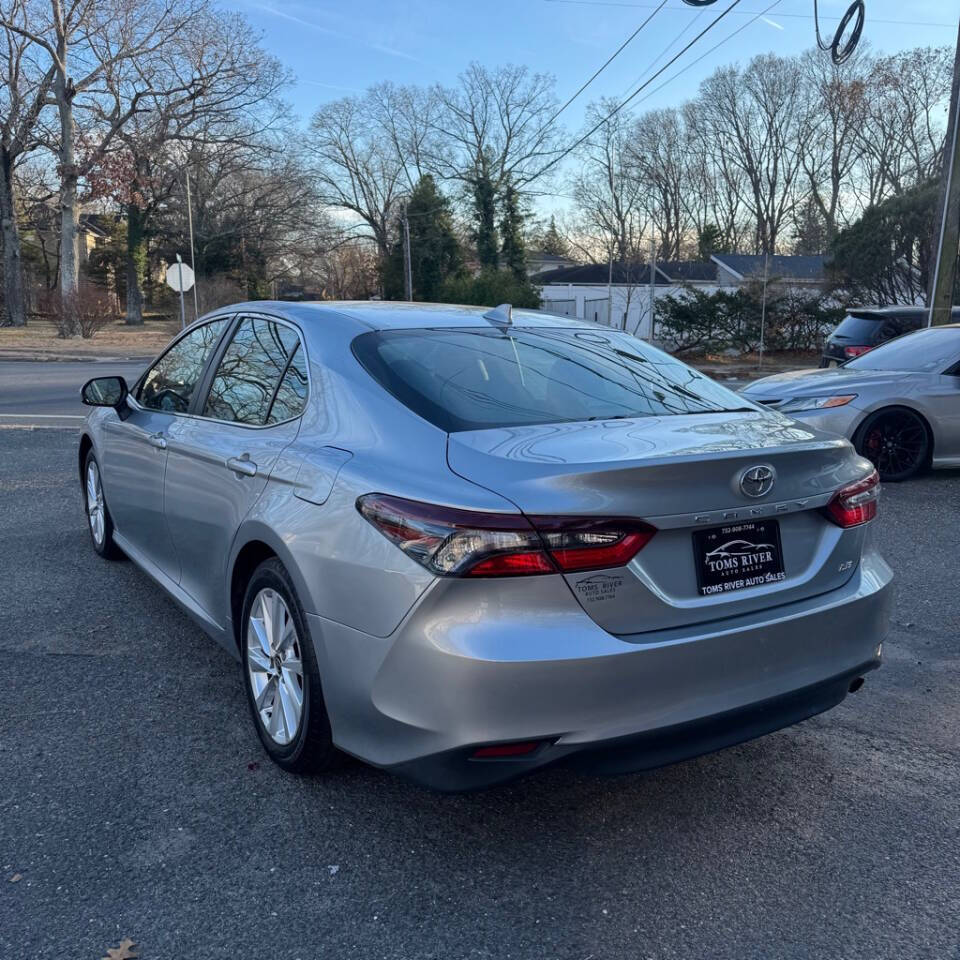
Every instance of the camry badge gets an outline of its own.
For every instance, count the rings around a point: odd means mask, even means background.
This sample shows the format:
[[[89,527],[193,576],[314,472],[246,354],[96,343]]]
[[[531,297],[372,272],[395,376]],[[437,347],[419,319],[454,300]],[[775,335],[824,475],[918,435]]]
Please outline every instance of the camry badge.
[[[775,479],[775,474],[771,466],[759,465],[748,468],[741,473],[739,481],[740,490],[746,496],[752,498],[758,498],[766,495],[772,490]]]

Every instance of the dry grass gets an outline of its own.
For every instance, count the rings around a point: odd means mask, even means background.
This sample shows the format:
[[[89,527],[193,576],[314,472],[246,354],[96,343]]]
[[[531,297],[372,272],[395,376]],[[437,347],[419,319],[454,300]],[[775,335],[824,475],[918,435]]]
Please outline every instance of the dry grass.
[[[144,325],[139,327],[126,326],[122,321],[105,326],[90,339],[76,337],[64,339],[58,337],[55,324],[51,321],[32,320],[23,328],[6,327],[0,329],[0,355],[32,354],[52,356],[119,356],[154,355],[162,349],[180,328],[179,321],[147,319]]]

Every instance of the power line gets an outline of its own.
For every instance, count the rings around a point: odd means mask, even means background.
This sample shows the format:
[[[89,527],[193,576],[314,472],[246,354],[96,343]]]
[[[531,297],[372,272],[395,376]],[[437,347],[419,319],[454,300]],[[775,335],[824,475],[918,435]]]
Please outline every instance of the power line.
[[[775,0],[769,6],[753,15],[753,17],[707,50],[701,55],[684,66],[661,84],[652,90],[638,102],[643,103],[651,97],[711,54],[776,7],[783,0]]]
[[[595,6],[604,6],[634,9],[653,9],[652,4],[629,2],[622,0],[544,0],[549,3],[562,3],[570,5]],[[880,24],[906,26],[955,27],[955,23],[915,20],[884,19],[871,16],[869,22]],[[782,12],[777,17],[784,18],[814,20],[814,16],[809,14]],[[737,15],[748,16],[762,16],[763,12],[743,10],[737,11]],[[668,12],[675,12],[698,9],[693,7],[668,7]],[[839,22],[842,18],[838,16],[826,16],[820,15],[819,19]]]
[[[643,80],[663,57],[679,42],[686,33],[696,25],[705,12],[705,8],[701,8],[696,16],[685,25],[677,34],[674,38],[661,52],[625,89],[622,95],[625,95]]]
[[[531,180],[537,179],[584,142],[602,126],[616,115],[644,89],[666,70],[732,11],[742,0],[733,0],[732,4],[724,10],[689,42],[662,67],[582,136],[558,155],[551,160],[533,176]]]
[[[546,124],[552,124],[606,68],[646,26],[666,4],[668,0],[662,0],[653,11],[604,63],[556,112]]]

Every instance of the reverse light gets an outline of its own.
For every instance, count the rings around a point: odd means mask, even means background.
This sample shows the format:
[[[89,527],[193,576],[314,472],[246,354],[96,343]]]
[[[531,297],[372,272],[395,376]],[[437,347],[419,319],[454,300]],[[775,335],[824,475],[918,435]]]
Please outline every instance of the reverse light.
[[[873,519],[877,514],[880,486],[878,473],[874,471],[869,476],[862,480],[847,486],[838,491],[826,507],[827,514],[839,527],[848,528],[863,524]]]
[[[369,494],[358,499],[357,508],[366,519],[410,557],[437,575],[465,577],[518,576],[600,569],[625,565],[657,532],[651,525],[631,519],[574,518],[550,516],[525,517],[519,514],[503,514],[461,510],[379,494]]]
[[[860,345],[856,346],[848,346],[844,347],[844,355],[849,359],[851,359],[862,355],[868,352],[873,348],[869,346]]]
[[[832,396],[800,397],[788,398],[776,407],[779,412],[785,413],[809,410],[826,409],[845,406],[855,399],[857,395],[834,395]]]

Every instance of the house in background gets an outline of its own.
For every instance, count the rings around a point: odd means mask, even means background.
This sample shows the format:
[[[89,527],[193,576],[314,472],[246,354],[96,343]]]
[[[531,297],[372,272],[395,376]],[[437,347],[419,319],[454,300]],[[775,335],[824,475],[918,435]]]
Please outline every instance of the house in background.
[[[651,318],[651,271],[648,263],[614,263],[612,267],[608,264],[585,264],[545,272],[535,277],[534,282],[540,286],[544,311],[613,326],[635,334],[645,339],[651,339],[653,334]],[[680,292],[688,285],[713,291],[718,288],[717,265],[711,262],[675,261],[655,263],[652,281],[654,299]]]
[[[723,287],[737,287],[747,282],[761,280],[765,277],[793,285],[802,286],[823,284],[826,279],[823,255],[800,256],[788,255],[770,255],[714,254],[711,259],[717,270],[718,284]]]
[[[549,253],[539,250],[529,250],[526,255],[527,275],[532,278],[537,277],[543,273],[575,265],[576,261],[566,256]]]
[[[643,263],[614,263],[611,268],[609,264],[586,264],[545,271],[532,278],[540,286],[543,311],[614,326],[647,339],[653,339],[650,266]],[[670,295],[681,295],[686,288],[694,287],[710,295],[720,289],[734,288],[763,279],[765,269],[770,280],[803,287],[822,285],[826,280],[822,256],[796,256],[774,255],[767,258],[762,255],[716,254],[708,261],[669,261],[655,263],[652,287],[654,300]]]

